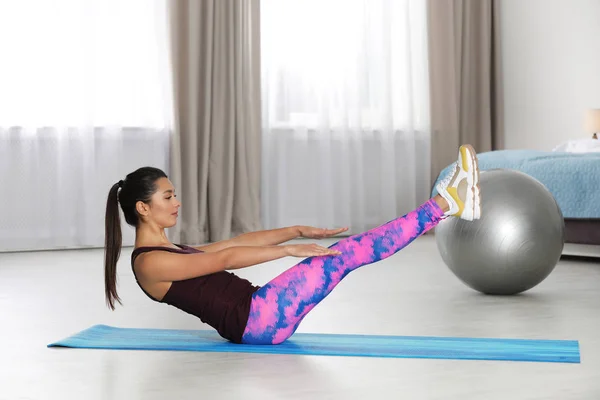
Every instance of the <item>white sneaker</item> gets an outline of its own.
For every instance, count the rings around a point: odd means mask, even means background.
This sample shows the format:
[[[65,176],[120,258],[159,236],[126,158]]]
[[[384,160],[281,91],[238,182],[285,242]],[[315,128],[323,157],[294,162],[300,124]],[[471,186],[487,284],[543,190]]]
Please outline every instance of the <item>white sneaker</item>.
[[[454,169],[440,182],[436,185],[436,189],[441,196],[446,200],[449,205],[449,210],[443,215],[448,216],[452,216],[471,221],[475,219],[479,219],[481,215],[481,201],[479,183],[479,171],[476,153],[471,145],[460,145],[458,160],[454,165]]]

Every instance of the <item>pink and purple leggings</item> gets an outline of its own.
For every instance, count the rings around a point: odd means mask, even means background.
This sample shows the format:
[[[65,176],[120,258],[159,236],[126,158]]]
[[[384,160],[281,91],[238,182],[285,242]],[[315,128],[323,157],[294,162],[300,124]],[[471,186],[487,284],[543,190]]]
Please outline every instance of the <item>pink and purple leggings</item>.
[[[283,342],[295,332],[303,318],[340,283],[347,274],[360,267],[388,258],[409,244],[415,239],[435,226],[443,218],[443,211],[433,200],[429,200],[414,211],[369,231],[340,240],[329,247],[340,251],[342,255],[311,257],[305,259],[273,279],[253,294],[249,316],[241,343],[250,344],[278,344]]]

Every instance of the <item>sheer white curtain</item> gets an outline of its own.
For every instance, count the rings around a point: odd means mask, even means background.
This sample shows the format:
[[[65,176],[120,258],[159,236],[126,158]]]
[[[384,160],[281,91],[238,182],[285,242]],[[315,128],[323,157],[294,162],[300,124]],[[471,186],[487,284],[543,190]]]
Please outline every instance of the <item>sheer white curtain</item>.
[[[152,165],[166,170],[172,115],[169,56],[167,47],[166,0],[19,0],[0,2],[0,129],[0,181],[3,185],[0,200],[0,250],[22,250],[103,246],[104,237],[104,216],[107,194],[111,185],[139,166]],[[133,244],[133,230],[124,226],[124,245]]]
[[[419,0],[261,0],[261,27],[263,122],[263,170],[262,213],[266,228],[305,223],[320,226],[349,226],[352,234],[364,231],[406,213],[429,197],[430,146],[429,89],[427,54],[426,1]]]

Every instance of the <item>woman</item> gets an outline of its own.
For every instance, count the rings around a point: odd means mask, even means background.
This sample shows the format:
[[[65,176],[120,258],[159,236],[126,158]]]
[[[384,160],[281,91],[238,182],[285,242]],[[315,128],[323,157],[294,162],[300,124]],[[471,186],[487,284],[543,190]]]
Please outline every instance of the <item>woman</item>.
[[[149,167],[141,168],[127,175],[126,179],[113,185],[108,196],[106,213],[105,294],[109,308],[114,309],[115,301],[121,302],[116,289],[116,265],[119,258],[122,243],[119,209],[119,203],[127,223],[136,228],[135,247],[131,257],[131,265],[138,285],[152,300],[168,304],[194,315],[217,330],[222,337],[235,343],[258,344],[279,344],[291,336],[307,313],[329,294],[348,273],[360,267],[389,257],[432,228],[445,217],[452,216],[469,220],[478,219],[480,212],[479,174],[476,153],[470,145],[460,146],[458,159],[451,174],[437,185],[438,194],[410,213],[364,233],[345,238],[327,248],[314,244],[280,245],[296,237],[317,238],[329,237],[344,232],[346,228],[331,230],[302,226],[247,233],[231,239],[198,247],[171,244],[164,230],[176,224],[180,203],[176,198],[174,188],[163,171]],[[263,286],[258,287],[228,271],[251,266],[287,256],[307,257]]]

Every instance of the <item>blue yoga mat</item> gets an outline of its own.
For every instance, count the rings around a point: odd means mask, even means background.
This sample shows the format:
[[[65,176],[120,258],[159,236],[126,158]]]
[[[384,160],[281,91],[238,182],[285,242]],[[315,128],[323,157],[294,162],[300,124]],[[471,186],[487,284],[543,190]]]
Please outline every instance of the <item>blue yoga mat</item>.
[[[571,363],[580,363],[579,345],[578,341],[564,340],[546,340],[440,337],[350,335],[331,334],[297,333],[281,345],[252,345],[234,344],[224,340],[215,331],[205,330],[180,330],[158,329],[120,328],[103,325],[95,325],[90,328],[47,346],[56,347],[99,349],[191,351],[206,352],[229,352],[310,355],[398,358],[422,358],[519,361]]]

